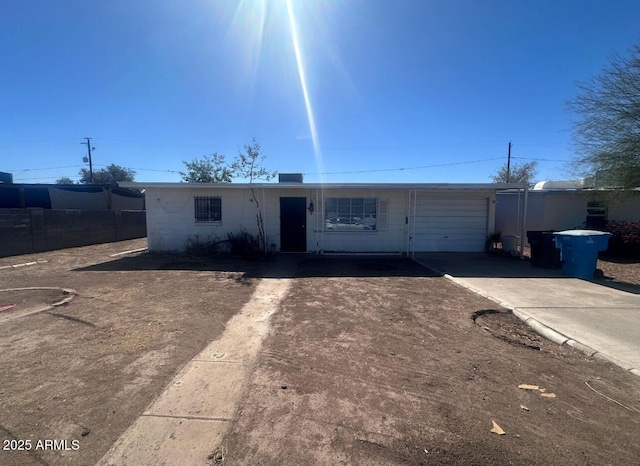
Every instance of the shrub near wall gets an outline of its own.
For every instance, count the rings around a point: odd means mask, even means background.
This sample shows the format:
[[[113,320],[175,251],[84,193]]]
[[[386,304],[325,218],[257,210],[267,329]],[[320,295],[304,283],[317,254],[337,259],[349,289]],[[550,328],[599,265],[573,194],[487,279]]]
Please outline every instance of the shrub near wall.
[[[605,229],[612,234],[607,252],[614,255],[624,257],[640,257],[640,222],[608,221]]]

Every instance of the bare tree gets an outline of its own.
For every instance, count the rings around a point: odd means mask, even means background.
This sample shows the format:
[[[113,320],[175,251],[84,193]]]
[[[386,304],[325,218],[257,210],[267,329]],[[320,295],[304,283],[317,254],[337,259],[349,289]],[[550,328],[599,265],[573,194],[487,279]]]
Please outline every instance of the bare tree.
[[[579,93],[568,104],[568,108],[576,114],[574,126],[574,142],[578,156],[574,161],[574,170],[581,174],[595,176],[597,184],[627,189],[640,186],[640,44],[636,44],[631,50],[629,56],[614,55],[598,75],[578,84]]]
[[[244,152],[240,151],[231,166],[232,171],[236,177],[247,179],[251,187],[251,191],[252,201],[257,208],[256,218],[258,229],[258,239],[261,251],[265,254],[267,253],[267,239],[265,231],[262,212],[259,200],[253,185],[254,181],[259,180],[268,181],[276,175],[276,171],[272,172],[267,170],[264,165],[266,157],[261,151],[261,147],[254,137],[252,143],[244,145]]]

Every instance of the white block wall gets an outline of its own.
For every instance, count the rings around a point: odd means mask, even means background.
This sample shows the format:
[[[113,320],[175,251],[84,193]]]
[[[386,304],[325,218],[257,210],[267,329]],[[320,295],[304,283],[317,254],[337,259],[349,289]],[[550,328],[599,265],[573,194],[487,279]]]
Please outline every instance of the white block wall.
[[[307,234],[307,241],[308,249],[314,251],[353,252],[406,252],[406,220],[408,201],[408,192],[401,190],[385,190],[367,189],[349,190],[334,189],[325,191],[315,190],[309,194],[314,203],[315,209],[313,217],[308,215]],[[373,231],[323,231],[324,225],[324,210],[323,197],[328,198],[340,197],[351,198],[375,198],[388,201],[388,215],[387,228]]]
[[[225,239],[228,232],[238,232],[241,228],[255,234],[258,228],[255,219],[256,208],[254,203],[249,202],[250,193],[243,190],[235,189],[183,188],[176,189],[166,188],[150,188],[146,190],[147,208],[147,228],[149,247],[150,251],[175,251],[184,249],[187,239],[197,237],[203,241],[210,239]],[[218,196],[222,198],[222,220],[219,224],[213,223],[195,223],[194,196]]]
[[[640,222],[640,193],[630,198],[626,199],[622,202],[618,203],[609,203],[608,218],[611,220],[634,222]]]
[[[149,248],[154,251],[184,250],[187,238],[197,236],[202,241],[212,238],[225,239],[228,232],[238,232],[241,228],[255,234],[257,230],[256,215],[257,211],[248,190],[237,189],[195,188],[150,188],[146,190],[147,208],[147,225]],[[324,221],[323,194],[321,190],[299,189],[277,189],[255,190],[262,207],[264,222],[269,244],[274,244],[276,249],[280,251],[280,197],[305,197],[307,207],[310,202],[314,202],[314,213],[307,212],[307,247],[308,251],[391,252],[401,252],[406,250],[406,229],[405,220],[408,202],[406,191],[344,190],[324,191],[324,197],[373,197],[389,200],[388,227],[383,231],[335,232],[323,231]],[[218,196],[222,198],[222,220],[221,224],[196,223],[194,217],[194,196]]]
[[[559,231],[580,227],[586,221],[588,197],[585,193],[572,191],[568,192],[559,192],[529,191],[527,209],[527,217],[524,232],[524,239],[527,244],[526,232],[530,230],[538,231],[551,230]],[[518,193],[498,193],[497,197],[496,218],[496,230],[501,232],[503,236],[513,236],[520,235],[524,203],[524,196],[520,194],[518,211]]]
[[[410,244],[411,233],[423,234],[422,229],[429,227],[431,221],[422,214],[417,232],[411,231],[412,217],[410,196],[415,193],[405,190],[382,190],[373,188],[320,190],[305,188],[303,184],[300,188],[277,189],[255,189],[258,199],[262,206],[264,223],[269,245],[275,245],[275,250],[280,250],[280,197],[305,197],[307,208],[310,202],[314,202],[314,213],[307,212],[307,251],[366,252],[409,252],[414,245]],[[237,233],[242,229],[255,234],[257,230],[256,215],[257,211],[249,190],[236,188],[203,188],[198,186],[181,188],[148,188],[146,192],[148,241],[150,250],[155,251],[183,250],[188,238],[198,237],[202,242],[211,239],[225,239],[229,232]],[[387,228],[372,231],[324,231],[324,198],[328,197],[375,198],[388,201],[388,213]],[[479,202],[488,203],[488,209],[482,211],[484,230],[481,237],[488,231],[493,231],[495,216],[494,204],[496,195],[492,192],[419,192],[419,198],[436,197],[440,199],[452,199],[452,205],[470,199],[470,210],[473,217],[478,217],[472,204]],[[222,220],[219,224],[196,223],[194,216],[194,196],[219,196],[222,200]],[[484,237],[467,246],[461,242],[458,250],[477,250],[476,244],[484,243]],[[426,250],[448,250],[431,244]],[[462,219],[459,223],[464,225],[466,220]],[[478,221],[471,220],[474,227]],[[414,251],[424,250],[419,247]]]

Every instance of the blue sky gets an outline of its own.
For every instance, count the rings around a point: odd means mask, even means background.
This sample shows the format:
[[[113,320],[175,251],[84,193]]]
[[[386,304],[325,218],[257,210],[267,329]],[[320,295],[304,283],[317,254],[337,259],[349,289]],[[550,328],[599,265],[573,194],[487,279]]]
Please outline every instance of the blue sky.
[[[506,159],[508,142],[513,141],[514,163],[539,159],[538,180],[571,178],[566,162],[572,159],[571,118],[564,103],[576,93],[575,83],[598,73],[613,52],[625,53],[640,37],[640,1],[542,0],[533,2],[484,0],[290,0],[290,11],[285,0],[123,0],[67,1],[4,1],[0,7],[0,171],[12,171],[16,182],[53,182],[62,175],[76,179],[86,151],[82,138],[92,136],[96,169],[112,163],[135,169],[137,181],[178,181],[182,163],[216,151],[230,159],[255,137],[261,145],[269,168],[283,172],[303,172],[307,182],[490,182],[490,176]],[[295,24],[299,54],[297,61],[290,20]],[[303,66],[306,100],[298,62]]]

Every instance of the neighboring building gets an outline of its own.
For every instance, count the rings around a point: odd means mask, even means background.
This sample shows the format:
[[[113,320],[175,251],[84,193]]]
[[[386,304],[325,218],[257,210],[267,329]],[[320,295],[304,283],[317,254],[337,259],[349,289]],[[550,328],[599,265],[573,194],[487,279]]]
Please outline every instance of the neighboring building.
[[[0,208],[30,208],[37,207],[45,209],[62,210],[70,209],[89,210],[144,210],[144,194],[139,191],[126,189],[114,186],[86,185],[22,184],[0,184]]]
[[[120,183],[122,187],[145,189],[149,249],[153,251],[181,250],[189,239],[225,239],[227,234],[245,230],[255,234],[257,230],[255,203],[251,199],[251,190],[255,192],[261,206],[269,245],[273,250],[286,252],[349,253],[409,253],[427,251],[484,251],[486,237],[494,232],[496,191],[510,188],[523,190],[527,185],[515,184],[307,184],[299,182],[301,178],[284,176],[281,180],[297,180],[287,182],[258,184]]]
[[[533,189],[528,191],[525,231],[535,230],[540,231],[550,230],[559,231],[576,228],[603,229],[607,220],[640,222],[640,191],[619,202],[609,202],[601,189],[595,189],[583,180],[566,180],[564,181],[548,181],[537,183]],[[523,193],[516,191],[497,192],[496,219],[496,231],[502,232],[503,248],[506,242],[509,246],[519,238],[524,212],[525,199]]]
[[[31,253],[122,240],[146,237],[146,229],[144,208],[145,202],[144,194],[139,191],[120,188],[116,186],[26,184],[8,184],[0,183],[0,257]]]
[[[13,175],[10,173],[4,172],[0,172],[0,184],[9,184],[13,183]]]

